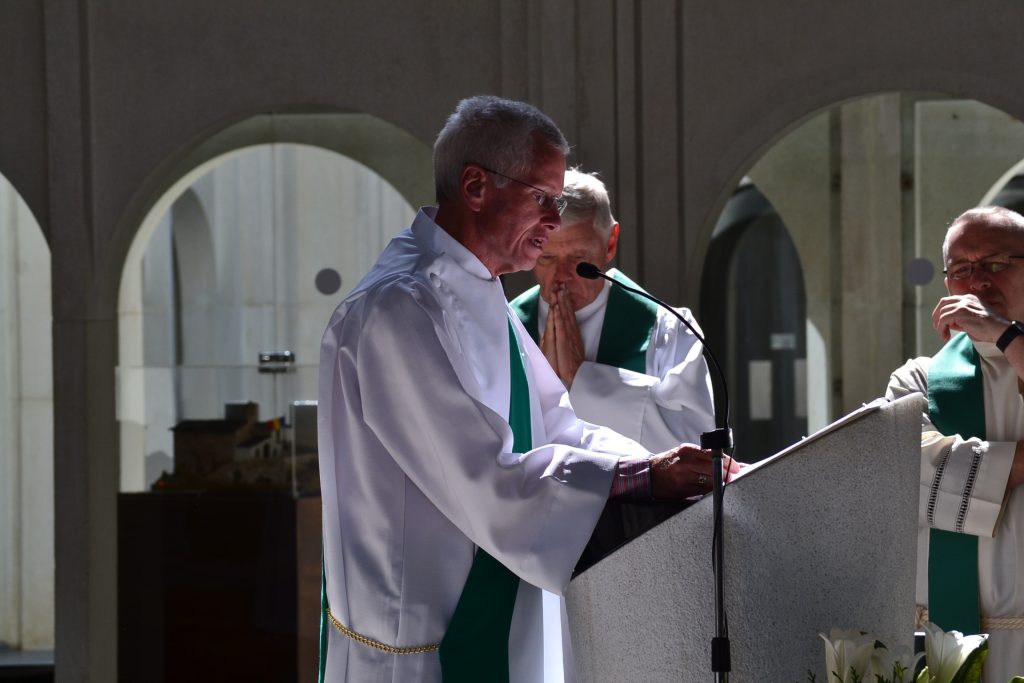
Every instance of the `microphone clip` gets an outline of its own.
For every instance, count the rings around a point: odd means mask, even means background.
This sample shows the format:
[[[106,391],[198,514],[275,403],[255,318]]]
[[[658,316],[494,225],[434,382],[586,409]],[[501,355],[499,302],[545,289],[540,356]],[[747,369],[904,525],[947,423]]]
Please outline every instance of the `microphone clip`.
[[[702,449],[726,451],[730,450],[733,446],[733,436],[731,428],[718,428],[711,431],[702,433],[700,437],[700,445]]]

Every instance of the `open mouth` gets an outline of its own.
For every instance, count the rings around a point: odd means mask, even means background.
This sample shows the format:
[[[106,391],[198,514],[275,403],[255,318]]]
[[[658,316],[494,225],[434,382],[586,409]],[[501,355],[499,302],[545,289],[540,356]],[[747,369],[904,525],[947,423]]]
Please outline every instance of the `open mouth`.
[[[532,245],[539,249],[543,249],[544,244],[544,240],[541,238],[531,238],[529,241]]]

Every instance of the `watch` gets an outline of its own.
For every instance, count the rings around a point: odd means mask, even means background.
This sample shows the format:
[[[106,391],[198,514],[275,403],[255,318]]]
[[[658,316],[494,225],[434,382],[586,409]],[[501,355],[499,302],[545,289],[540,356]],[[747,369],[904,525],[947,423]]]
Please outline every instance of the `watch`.
[[[996,341],[996,345],[1000,352],[1006,353],[1005,352],[1009,344],[1020,335],[1024,334],[1024,324],[1013,320],[1008,327]]]

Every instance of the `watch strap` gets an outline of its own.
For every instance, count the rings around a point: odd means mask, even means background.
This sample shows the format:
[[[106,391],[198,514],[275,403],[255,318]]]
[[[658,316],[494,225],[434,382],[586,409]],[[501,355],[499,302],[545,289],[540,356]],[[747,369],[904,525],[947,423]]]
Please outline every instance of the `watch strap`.
[[[996,345],[1000,352],[1005,353],[1006,349],[1011,342],[1019,336],[1024,334],[1024,324],[1013,320],[1008,327],[996,341]]]

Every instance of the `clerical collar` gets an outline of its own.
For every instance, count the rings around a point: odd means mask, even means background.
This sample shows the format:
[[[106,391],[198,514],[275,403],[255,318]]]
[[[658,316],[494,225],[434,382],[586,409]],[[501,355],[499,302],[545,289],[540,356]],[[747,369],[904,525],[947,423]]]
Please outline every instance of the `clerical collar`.
[[[473,276],[490,281],[495,280],[488,269],[479,258],[435,222],[438,207],[422,207],[415,219],[411,228],[416,239],[426,246],[428,250],[438,255],[445,255]]]
[[[594,300],[582,308],[575,312],[578,323],[582,323],[586,321],[603,309],[607,302],[611,285],[607,280],[604,280],[602,289]]]

